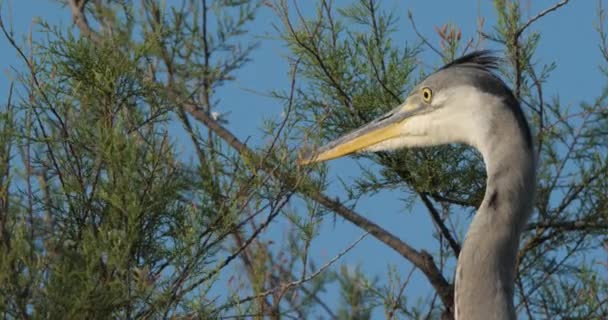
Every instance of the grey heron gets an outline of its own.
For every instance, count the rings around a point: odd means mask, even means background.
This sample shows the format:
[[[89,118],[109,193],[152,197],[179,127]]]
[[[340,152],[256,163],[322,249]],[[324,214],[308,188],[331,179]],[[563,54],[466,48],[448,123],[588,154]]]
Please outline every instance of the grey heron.
[[[517,253],[521,234],[532,210],[536,180],[536,161],[530,129],[518,102],[509,88],[495,73],[500,60],[487,51],[478,51],[462,57],[444,66],[426,78],[414,88],[404,102],[383,116],[321,147],[300,160],[301,164],[324,161],[362,151],[382,151],[405,147],[420,147],[454,143],[464,143],[477,149],[483,157],[487,174],[486,188],[484,198],[468,229],[458,260],[455,277],[454,313],[455,319],[474,320],[515,319],[516,314],[513,301]]]

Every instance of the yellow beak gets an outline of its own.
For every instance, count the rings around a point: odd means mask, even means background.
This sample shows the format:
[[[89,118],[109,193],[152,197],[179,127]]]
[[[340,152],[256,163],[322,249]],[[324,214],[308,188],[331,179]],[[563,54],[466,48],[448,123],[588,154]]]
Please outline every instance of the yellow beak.
[[[299,159],[298,163],[303,165],[318,162],[329,160],[344,156],[367,148],[387,140],[399,137],[402,133],[402,127],[409,117],[417,113],[421,109],[406,105],[407,106],[401,106],[394,110],[390,113],[362,127],[323,146],[318,149],[303,156]]]
[[[376,144],[392,138],[396,138],[399,134],[399,128],[398,124],[393,124],[389,126],[377,128],[374,130],[367,130],[355,136],[347,135],[323,147],[316,152],[299,160],[299,164],[306,164],[330,160],[350,154],[359,151]],[[356,131],[352,133],[358,133]]]

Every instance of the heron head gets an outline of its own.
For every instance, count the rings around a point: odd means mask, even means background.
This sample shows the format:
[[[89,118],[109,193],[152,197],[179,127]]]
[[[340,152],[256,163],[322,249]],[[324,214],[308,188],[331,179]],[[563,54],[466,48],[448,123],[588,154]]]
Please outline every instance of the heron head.
[[[323,146],[299,160],[303,164],[324,161],[363,151],[384,151],[404,147],[429,146],[452,143],[465,143],[479,148],[482,144],[487,143],[487,137],[493,135],[500,122],[513,120],[520,128],[528,142],[531,138],[526,121],[517,101],[510,90],[492,71],[497,68],[499,60],[485,51],[478,51],[462,57],[436,71],[416,86],[402,104],[375,120]]]

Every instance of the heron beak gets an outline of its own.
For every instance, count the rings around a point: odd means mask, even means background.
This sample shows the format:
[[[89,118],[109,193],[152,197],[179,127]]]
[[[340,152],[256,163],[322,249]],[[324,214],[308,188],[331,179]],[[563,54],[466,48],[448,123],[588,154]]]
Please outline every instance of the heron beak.
[[[337,139],[321,147],[314,152],[310,152],[299,159],[298,163],[303,165],[318,162],[330,160],[363,150],[376,144],[391,139],[396,138],[401,135],[401,129],[409,117],[415,113],[416,109],[408,105],[398,107],[398,108],[360,128]]]

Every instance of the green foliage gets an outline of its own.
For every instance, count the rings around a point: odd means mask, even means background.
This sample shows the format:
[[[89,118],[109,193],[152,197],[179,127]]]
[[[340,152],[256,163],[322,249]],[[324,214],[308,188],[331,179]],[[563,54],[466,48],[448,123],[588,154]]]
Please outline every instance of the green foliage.
[[[370,289],[374,286],[366,278],[358,267],[351,271],[347,266],[342,266],[337,278],[341,288],[342,299],[344,303],[344,306],[338,310],[338,319],[371,319],[371,313],[374,306],[371,304],[373,295]]]
[[[31,48],[35,53],[19,87],[28,96],[17,103],[10,101],[0,116],[1,188],[3,250],[0,256],[0,304],[5,315],[12,317],[93,318],[124,318],[161,317],[178,312],[214,313],[201,300],[225,266],[219,255],[223,240],[234,227],[240,214],[237,202],[223,201],[221,211],[210,192],[200,192],[213,185],[219,188],[214,172],[205,167],[191,166],[180,159],[170,123],[174,108],[169,100],[170,94],[146,67],[149,61],[162,50],[152,38],[140,43],[132,38],[133,26],[138,22],[130,6],[121,14],[115,5],[95,6],[95,14],[116,29],[96,42],[75,36],[70,32],[42,24],[47,39]],[[222,74],[215,87],[245,60],[249,51],[231,47],[232,37],[244,33],[244,23],[252,19],[255,7],[247,4],[217,2],[213,8],[219,13],[226,7],[240,12],[235,19],[228,11],[218,22],[218,49],[233,53],[229,60],[219,62],[213,74]],[[226,215],[226,219],[217,219],[218,214]],[[16,145],[20,152],[11,151]],[[18,174],[20,179],[9,179]]]
[[[346,250],[320,266],[313,250],[319,246],[317,238],[341,216],[368,232],[370,224],[354,211],[357,200],[392,189],[404,192],[403,207],[408,210],[421,203],[433,220],[435,245],[416,252],[446,280],[444,284],[450,291],[456,258],[450,241],[458,243],[470,213],[479,205],[485,190],[485,170],[480,156],[469,148],[458,145],[358,156],[362,174],[354,183],[342,183],[347,199],[338,200],[324,194],[330,183],[327,166],[298,166],[296,144],[312,147],[341,135],[397,107],[421,78],[436,67],[485,42],[505,53],[500,75],[511,85],[535,129],[540,162],[537,204],[520,249],[516,301],[528,318],[601,318],[607,316],[605,262],[608,209],[608,116],[606,109],[608,89],[569,108],[557,97],[547,97],[543,90],[557,64],[539,62],[535,51],[542,43],[542,34],[528,30],[533,23],[518,1],[494,0],[498,21],[487,27],[480,22],[479,39],[467,38],[453,22],[436,28],[440,51],[418,33],[411,13],[412,30],[402,28],[403,19],[378,1],[358,0],[337,9],[331,1],[319,0],[312,16],[307,16],[288,1],[185,0],[180,6],[149,0],[136,3],[121,1],[86,1],[75,30],[40,24],[45,39],[22,48],[6,33],[26,65],[0,111],[0,311],[5,318],[289,318],[371,319],[381,314],[390,319],[440,318],[449,304],[437,297],[439,292],[410,290],[411,279],[427,281],[425,270],[402,274],[410,262],[388,267],[385,276],[364,274],[364,268],[339,263]],[[262,145],[253,151],[230,132],[230,123],[216,112],[222,100],[217,90],[232,83],[259,43],[248,32],[260,8],[270,8],[277,16],[279,37],[289,51],[291,89],[270,93],[286,109],[283,117],[264,122]],[[604,72],[608,65],[604,12],[600,5],[597,25]],[[424,51],[438,52],[436,64],[420,64]],[[389,246],[388,233],[380,227],[370,234]],[[405,43],[400,32],[413,32],[421,43]],[[79,12],[75,2],[65,2],[76,19]],[[339,305],[331,305],[326,296],[340,296]]]

